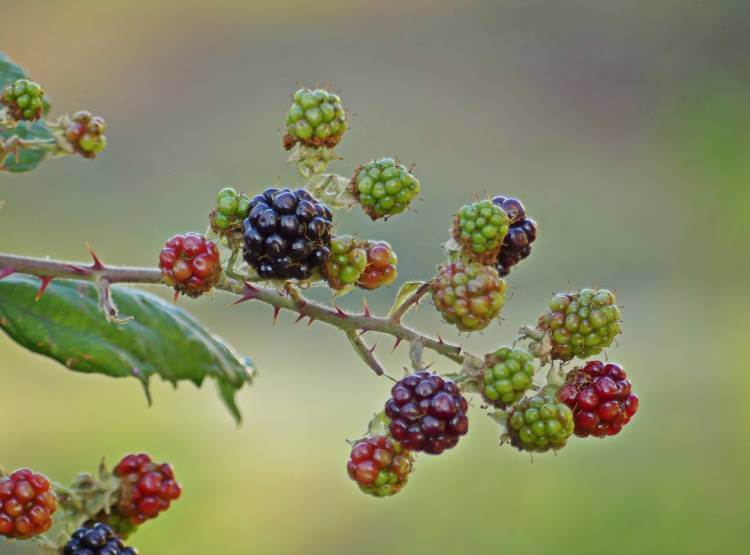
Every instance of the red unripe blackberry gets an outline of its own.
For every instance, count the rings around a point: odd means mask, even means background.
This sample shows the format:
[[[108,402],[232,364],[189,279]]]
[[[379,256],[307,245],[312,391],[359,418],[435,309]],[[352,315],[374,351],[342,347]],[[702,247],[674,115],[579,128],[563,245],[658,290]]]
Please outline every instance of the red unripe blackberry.
[[[390,428],[391,435],[407,449],[435,454],[439,454],[455,446],[461,437],[468,432],[467,403],[455,383],[436,374],[425,371],[420,371],[404,378],[395,384],[391,390],[391,398],[386,402],[385,413],[391,419]]]
[[[511,197],[495,196],[492,202],[503,209],[509,217],[510,221],[508,232],[503,241],[501,249],[497,259],[496,267],[501,277],[507,276],[513,267],[530,254],[532,243],[536,240],[537,230],[537,224],[533,219],[526,217],[525,209],[520,200]]]
[[[169,508],[170,504],[181,496],[181,487],[175,480],[171,465],[154,463],[148,455],[142,454],[132,454],[124,457],[116,467],[114,473],[121,481],[119,500],[113,511],[114,517],[110,523],[118,532],[128,531],[129,527],[140,525],[147,520],[155,518],[162,512]],[[123,518],[125,522],[117,522]]]
[[[559,399],[574,410],[575,434],[580,437],[604,437],[618,434],[638,410],[638,397],[632,393],[632,386],[621,366],[599,361],[591,361],[582,368],[575,369],[567,375],[565,384],[559,392]]]
[[[292,190],[288,189],[270,188],[251,199],[247,218],[243,221],[244,241],[243,255],[246,262],[253,267],[259,276],[266,279],[291,279],[304,280],[310,278],[315,270],[320,270],[329,259],[333,228],[331,210],[324,204],[318,201],[305,189]]]
[[[447,322],[454,325],[461,331],[479,331],[487,327],[500,313],[504,303],[505,282],[500,278],[495,268],[475,263],[458,261],[453,263],[448,263],[441,267],[432,284],[432,297],[435,305]]]
[[[106,124],[103,118],[93,115],[86,111],[78,111],[67,123],[64,130],[65,137],[73,147],[75,151],[84,157],[89,158],[94,158],[106,148],[107,140],[104,134],[106,130]]]
[[[162,272],[162,281],[176,290],[191,297],[197,297],[211,290],[219,281],[221,274],[221,268],[219,251],[213,242],[196,233],[187,233],[183,235],[175,235],[167,241],[159,256],[159,266]]]
[[[390,285],[397,279],[397,267],[398,259],[396,254],[388,243],[383,241],[373,243],[369,243],[367,247],[367,266],[357,281],[357,285],[362,288],[370,290],[376,289],[384,285]]]
[[[351,452],[347,467],[350,478],[355,481],[363,492],[379,497],[391,496],[397,493],[406,485],[409,475],[413,469],[413,455],[402,447],[400,443],[389,437],[381,436],[374,436],[362,440],[355,444]]]
[[[57,510],[57,499],[47,478],[40,474],[36,474],[27,469],[21,469],[13,472],[10,476],[0,480],[0,535],[15,539],[27,539],[45,533],[52,526],[52,514]]]

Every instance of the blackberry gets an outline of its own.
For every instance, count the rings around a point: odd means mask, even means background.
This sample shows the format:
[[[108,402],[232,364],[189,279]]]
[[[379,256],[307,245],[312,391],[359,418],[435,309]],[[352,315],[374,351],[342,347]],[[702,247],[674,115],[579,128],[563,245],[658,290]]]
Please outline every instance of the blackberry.
[[[619,433],[637,411],[639,402],[638,397],[632,393],[632,387],[623,368],[618,365],[595,360],[588,363],[582,368],[575,369],[567,374],[565,383],[559,392],[559,398],[573,410],[575,421],[575,434],[580,437],[594,436],[599,437],[611,436]]]
[[[464,257],[470,260],[486,264],[494,263],[496,259],[509,228],[509,217],[503,209],[488,199],[468,205],[463,206],[455,216],[452,233],[455,240],[461,247],[461,251]]]
[[[521,451],[542,452],[550,450],[558,450],[565,446],[568,438],[572,435],[574,428],[574,420],[573,413],[567,405],[557,399],[558,390],[554,387],[548,387],[532,397],[524,399],[514,406],[508,420],[508,434],[512,445]]]
[[[289,150],[297,143],[310,147],[326,147],[331,148],[337,145],[348,127],[346,115],[341,103],[339,96],[322,89],[313,89],[301,88],[293,95],[293,103],[286,116],[287,133],[284,137],[283,142],[285,149]]]
[[[363,289],[372,290],[377,289],[384,285],[390,285],[397,279],[397,268],[398,258],[389,243],[382,241],[367,244],[367,266],[357,281],[357,285]]]
[[[122,540],[117,537],[111,527],[102,523],[93,523],[79,528],[65,545],[62,551],[62,555],[138,555],[138,551],[131,547],[124,546]]]
[[[27,469],[21,469],[14,472],[4,479],[0,479],[0,535],[15,539],[27,539],[45,533],[52,526],[52,514],[57,510],[57,499],[47,478],[40,474],[36,474]]]
[[[378,497],[392,496],[397,493],[406,485],[409,475],[412,471],[414,458],[411,452],[404,449],[400,443],[389,437],[381,436],[377,436],[364,439],[356,443],[352,449],[347,466],[347,470],[351,479],[355,481],[363,492]]]
[[[575,357],[582,359],[601,353],[604,348],[608,347],[621,332],[620,322],[620,312],[615,303],[615,295],[607,289],[583,289],[579,291],[566,292],[556,295],[550,303],[548,312],[540,317],[536,330],[524,330],[525,334],[533,339],[530,345],[532,353],[544,359],[568,361]],[[545,338],[549,341],[550,347],[545,347]]]
[[[529,353],[523,350],[504,347],[485,357],[485,365],[482,371],[482,395],[487,402],[499,408],[505,408],[522,398],[525,392],[532,386],[535,369],[532,362],[533,358]]]
[[[106,122],[100,117],[96,117],[86,111],[78,111],[65,127],[65,136],[72,146],[74,150],[84,157],[89,158],[93,158],[105,149],[107,142],[104,132],[106,131]]]
[[[396,383],[391,390],[391,398],[385,403],[385,413],[391,419],[390,428],[391,435],[407,449],[434,454],[439,454],[446,450],[454,447],[462,436],[468,432],[467,401],[460,393],[455,383],[436,374],[425,371],[421,371],[410,375]]]
[[[491,202],[504,210],[510,219],[509,229],[503,241],[501,249],[497,259],[496,266],[501,277],[507,276],[515,265],[529,256],[532,244],[535,240],[537,235],[537,224],[533,219],[526,217],[525,207],[520,200],[511,197],[495,196]]]
[[[228,188],[221,189],[217,195],[216,206],[210,214],[209,219],[211,229],[225,239],[231,248],[241,244],[243,235],[242,228],[242,222],[247,216],[249,209],[250,199],[247,194],[239,192],[229,186]]]
[[[341,290],[355,284],[365,270],[368,262],[367,252],[351,235],[344,235],[333,238],[331,245],[331,255],[324,267],[324,273],[329,286],[335,290]]]
[[[270,188],[251,199],[247,218],[243,221],[244,241],[243,255],[246,262],[253,267],[262,279],[294,279],[303,280],[311,277],[315,269],[321,269],[329,259],[332,235],[332,214],[329,208],[318,201],[305,189],[292,190],[288,189]]]
[[[187,233],[183,235],[175,235],[167,241],[159,256],[159,264],[162,274],[162,282],[174,288],[177,292],[186,294],[191,297],[198,297],[208,292],[214,287],[221,277],[221,268],[219,251],[213,242],[196,233]]]
[[[20,79],[4,87],[3,93],[0,97],[0,104],[5,105],[12,118],[18,121],[24,120],[29,121],[34,121],[40,119],[44,108],[43,91],[40,85],[27,79]]]
[[[453,324],[461,331],[479,331],[485,328],[499,315],[504,303],[505,282],[500,278],[495,268],[461,261],[444,265],[439,271],[432,284],[432,296],[435,305],[448,323]]]
[[[148,520],[156,518],[158,514],[168,509],[173,501],[177,500],[181,495],[181,487],[175,479],[172,467],[168,464],[155,464],[147,454],[132,454],[124,457],[115,468],[114,473],[120,480],[120,492],[119,499],[107,521],[120,535],[128,534],[132,532],[134,528]]]
[[[416,177],[395,159],[389,157],[385,157],[358,167],[352,180],[352,189],[353,193],[367,214],[374,220],[385,217],[386,218],[403,212],[420,190],[420,184]]]

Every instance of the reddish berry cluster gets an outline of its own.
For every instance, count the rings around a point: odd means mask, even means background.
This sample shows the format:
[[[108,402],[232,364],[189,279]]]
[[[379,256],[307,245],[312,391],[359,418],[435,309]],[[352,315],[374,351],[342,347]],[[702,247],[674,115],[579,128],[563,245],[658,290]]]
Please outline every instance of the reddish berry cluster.
[[[34,473],[26,468],[14,472],[7,478],[0,480],[0,536],[5,536],[16,539],[27,539],[45,532],[51,527],[52,523],[51,515],[57,510],[57,500],[51,489],[49,480],[42,475]]]
[[[387,242],[380,241],[378,242],[369,244],[367,250],[367,265],[358,280],[357,285],[362,288],[369,290],[373,290],[385,285],[390,285],[397,279],[397,270],[396,266],[398,259],[395,253]]]
[[[406,483],[409,475],[413,468],[413,458],[412,454],[391,438],[384,436],[376,436],[361,440],[353,447],[347,466],[348,474],[359,486],[363,492],[379,497],[391,496],[400,491]]]
[[[125,456],[115,469],[114,474],[121,480],[120,497],[117,507],[119,514],[130,519],[131,524],[138,525],[150,519],[156,518],[159,513],[168,509],[172,501],[177,500],[181,494],[181,486],[175,481],[172,467],[167,464],[155,464],[148,455],[142,454]]]
[[[390,429],[392,437],[402,443],[405,448],[437,455],[455,446],[461,437],[468,432],[467,401],[460,393],[455,383],[430,372],[422,371],[406,377],[395,384],[391,390],[392,397],[386,402],[385,409],[386,414],[391,420]]]
[[[631,385],[623,368],[616,364],[606,364],[600,361],[591,361],[582,368],[574,370],[568,374],[565,385],[560,390],[559,399],[574,410],[575,434],[580,437],[592,435],[596,437],[604,437],[618,434],[623,426],[627,424],[638,409],[638,397],[631,392]]]
[[[219,280],[221,273],[220,257],[216,244],[196,233],[188,233],[184,235],[176,235],[168,240],[159,257],[159,266],[162,272],[162,280],[179,292],[193,297],[197,297],[209,291]]]
[[[107,142],[105,134],[106,128],[106,124],[103,118],[95,116],[86,111],[78,111],[72,118],[65,127],[65,136],[77,152],[84,157],[89,158],[95,158],[97,154],[105,149]]]

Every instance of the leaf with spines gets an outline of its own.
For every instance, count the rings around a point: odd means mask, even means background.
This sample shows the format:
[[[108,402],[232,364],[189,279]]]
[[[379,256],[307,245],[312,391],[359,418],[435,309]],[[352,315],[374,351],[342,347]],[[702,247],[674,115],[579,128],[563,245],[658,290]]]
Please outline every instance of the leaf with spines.
[[[30,350],[57,360],[70,369],[78,372],[102,374],[117,378],[136,377],[141,381],[147,393],[151,376],[158,376],[173,384],[187,380],[199,387],[207,377],[216,381],[221,400],[238,422],[242,419],[234,398],[238,390],[251,382],[255,372],[251,361],[239,355],[219,337],[211,334],[190,314],[154,295],[132,288],[112,288],[113,299],[122,312],[135,318],[125,325],[113,326],[101,311],[95,287],[91,283],[72,280],[54,280],[39,301],[35,302],[39,280],[28,275],[13,274],[0,281],[0,327],[15,341]]]

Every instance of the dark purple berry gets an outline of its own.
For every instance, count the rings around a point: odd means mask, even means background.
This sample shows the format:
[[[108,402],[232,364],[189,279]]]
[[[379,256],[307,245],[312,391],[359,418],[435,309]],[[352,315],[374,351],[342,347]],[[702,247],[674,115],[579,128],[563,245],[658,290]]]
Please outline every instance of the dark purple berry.
[[[493,203],[502,207],[511,220],[508,232],[505,237],[496,263],[496,267],[501,277],[507,276],[515,265],[530,255],[531,245],[536,240],[537,230],[535,221],[526,217],[525,209],[522,203],[517,199],[508,197],[498,196],[493,199]]]

